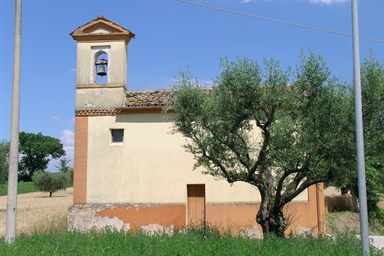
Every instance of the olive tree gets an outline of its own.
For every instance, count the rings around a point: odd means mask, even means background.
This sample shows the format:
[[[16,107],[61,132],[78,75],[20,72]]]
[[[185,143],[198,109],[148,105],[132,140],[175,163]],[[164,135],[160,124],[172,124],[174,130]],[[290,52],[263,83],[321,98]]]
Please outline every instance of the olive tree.
[[[36,171],[32,177],[32,181],[35,186],[40,190],[38,191],[47,192],[48,192],[50,197],[52,197],[52,194],[60,190],[64,190],[68,187],[69,181],[69,176],[66,174],[62,172],[58,172],[54,173],[42,171]]]
[[[203,173],[224,179],[230,183],[242,181],[256,187],[261,194],[261,204],[256,216],[256,222],[261,225],[265,237],[271,232],[283,237],[287,224],[283,211],[283,207],[311,185],[327,181],[336,176],[344,175],[342,170],[351,167],[351,156],[355,151],[353,123],[351,124],[352,109],[348,100],[350,93],[347,86],[330,77],[330,72],[322,58],[311,53],[307,57],[303,52],[294,72],[289,68],[284,70],[276,59],[263,60],[263,68],[256,62],[245,58],[232,62],[227,59],[221,61],[221,74],[213,81],[214,85],[209,88],[199,85],[198,80],[192,78],[191,72],[181,72],[175,83],[172,95],[172,105],[165,107],[165,111],[172,109],[176,112],[169,118],[173,123],[173,133],[179,133],[188,138],[184,148],[193,155],[196,161],[194,168],[203,167]]]

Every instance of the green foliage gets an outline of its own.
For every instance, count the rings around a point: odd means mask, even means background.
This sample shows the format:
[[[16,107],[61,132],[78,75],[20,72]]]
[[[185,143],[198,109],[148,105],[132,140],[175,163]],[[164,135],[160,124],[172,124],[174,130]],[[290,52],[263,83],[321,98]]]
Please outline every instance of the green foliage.
[[[37,192],[39,191],[32,182],[24,182],[22,181],[18,183],[18,194],[28,193]],[[7,184],[0,184],[0,196],[2,196],[7,195],[8,190],[7,192],[8,187]]]
[[[384,156],[382,153],[384,149],[384,64],[380,64],[371,52],[369,57],[364,59],[361,69],[362,108],[363,114],[364,145],[366,169],[366,178],[368,213],[370,217],[376,218],[382,216],[381,212],[377,205],[381,199],[384,192]],[[358,197],[358,187],[357,170],[355,166],[343,169],[347,175],[335,177],[331,184],[344,189],[353,190]],[[350,101],[351,103],[351,108],[353,107],[354,93],[352,93]],[[354,122],[354,117],[352,117],[350,122]]]
[[[23,178],[29,180],[37,170],[44,170],[47,168],[48,164],[51,159],[57,159],[65,155],[65,152],[61,143],[59,139],[48,136],[45,136],[40,133],[36,134],[23,132],[20,132],[19,137],[19,151],[21,155],[19,166],[20,175],[25,177]]]
[[[61,172],[53,173],[41,171],[37,171],[32,177],[33,184],[40,190],[38,191],[46,192],[50,193],[50,198],[54,192],[61,190],[65,190],[68,186],[69,182],[69,178],[67,174]]]
[[[383,177],[383,172],[380,172],[372,163],[366,166],[366,182],[367,198],[367,202],[368,212],[370,216],[371,217],[375,218],[384,217],[380,215],[381,211],[378,206],[378,204],[381,200],[383,196],[382,196],[384,193],[384,189],[383,184],[384,186]]]
[[[284,206],[311,185],[330,180],[335,176],[344,177],[344,170],[353,166],[355,153],[353,126],[349,87],[333,78],[329,78],[330,72],[322,58],[311,53],[307,57],[303,52],[294,72],[290,69],[283,70],[276,59],[263,60],[263,68],[257,62],[247,59],[239,59],[235,62],[230,62],[227,58],[221,61],[221,75],[215,80],[212,88],[202,87],[189,71],[180,75],[176,82],[172,96],[172,106],[168,106],[165,110],[172,109],[176,112],[170,119],[173,123],[173,132],[181,134],[189,139],[184,146],[187,152],[192,153],[196,161],[195,168],[204,167],[203,172],[219,178],[223,178],[230,183],[242,181],[257,187],[261,195],[261,206],[255,220],[262,226],[264,234],[272,232],[282,237],[287,224],[282,211]]]
[[[4,140],[0,142],[0,184],[7,182],[8,176],[8,172],[9,164],[8,160],[9,156],[9,152],[10,148],[9,144],[10,143],[5,140]]]
[[[0,184],[0,196],[2,196],[7,195],[8,191],[7,192],[8,187],[7,184]]]
[[[30,193],[34,192],[38,192],[38,190],[36,186],[31,182],[19,182],[18,185],[18,194]]]
[[[384,193],[384,158],[383,154],[384,148],[384,68],[384,61],[381,65],[376,59],[371,51],[370,57],[364,60],[361,70],[362,102],[363,102],[363,117],[366,163],[367,198],[368,210],[370,217],[379,218],[383,218],[384,217],[377,205]]]
[[[68,168],[66,172],[68,179],[69,180],[68,187],[72,187],[73,185],[74,169],[75,168]]]
[[[214,255],[289,255],[306,256],[329,255],[335,256],[356,255],[361,255],[360,241],[353,236],[343,235],[339,236],[334,239],[322,238],[317,239],[312,237],[293,237],[282,239],[271,235],[268,239],[261,241],[238,236],[234,237],[217,233],[204,237],[198,232],[192,230],[185,232],[176,232],[172,235],[160,234],[149,236],[142,232],[130,232],[126,233],[117,231],[106,230],[100,233],[92,232],[78,232],[37,234],[30,236],[22,235],[11,245],[5,244],[4,239],[0,239],[0,255],[23,255],[53,255],[166,255],[193,255],[197,256]],[[383,251],[379,251],[371,248],[370,255],[383,255]]]
[[[72,160],[69,160],[64,157],[62,158],[60,158],[59,161],[59,165],[55,165],[55,166],[59,171],[64,172],[68,171],[71,168],[68,165],[68,163]]]

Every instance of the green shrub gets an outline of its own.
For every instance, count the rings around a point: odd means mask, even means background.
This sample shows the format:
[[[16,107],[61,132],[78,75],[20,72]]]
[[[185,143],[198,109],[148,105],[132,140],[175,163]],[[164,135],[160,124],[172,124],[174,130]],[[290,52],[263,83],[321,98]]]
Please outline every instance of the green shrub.
[[[18,194],[28,193],[37,192],[39,191],[36,187],[32,182],[24,182],[22,181],[18,183]],[[6,194],[7,196],[8,188],[7,184],[0,184],[0,196],[5,196]]]
[[[18,194],[22,194],[27,193],[37,192],[39,191],[37,187],[31,182],[19,182],[18,185]]]
[[[68,183],[68,187],[72,187],[73,185],[73,181],[74,169],[72,168],[68,168],[65,172],[65,173],[68,177],[69,182]]]
[[[7,188],[8,188],[7,184],[0,184],[0,196],[8,195],[7,194]]]
[[[46,192],[50,193],[50,198],[54,192],[61,190],[65,190],[68,186],[69,181],[68,176],[67,174],[61,172],[53,173],[41,171],[36,172],[32,177],[32,181],[35,186],[40,190],[38,191]]]

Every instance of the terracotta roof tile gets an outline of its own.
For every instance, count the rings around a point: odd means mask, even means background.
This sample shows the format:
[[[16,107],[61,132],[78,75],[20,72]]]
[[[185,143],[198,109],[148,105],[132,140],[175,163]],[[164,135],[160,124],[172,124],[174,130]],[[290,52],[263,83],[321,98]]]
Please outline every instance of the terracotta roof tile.
[[[127,91],[126,98],[126,107],[130,108],[141,107],[162,107],[171,103],[169,95],[172,93],[172,89],[156,89],[154,90],[137,90]]]

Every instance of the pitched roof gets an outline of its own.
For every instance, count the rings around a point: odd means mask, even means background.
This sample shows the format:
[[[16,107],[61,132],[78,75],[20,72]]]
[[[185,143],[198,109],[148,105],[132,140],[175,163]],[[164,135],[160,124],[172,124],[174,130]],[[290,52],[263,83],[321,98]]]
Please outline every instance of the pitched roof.
[[[103,15],[99,15],[97,18],[73,30],[70,34],[75,40],[79,41],[102,40],[115,40],[119,39],[124,40],[128,42],[131,38],[135,38],[135,34],[130,31],[126,28],[110,20],[106,19]]]
[[[171,92],[172,94],[172,89],[157,89],[153,90],[137,90],[127,91],[126,98],[126,105],[125,107],[129,108],[158,107],[160,108],[171,103],[170,96]]]

